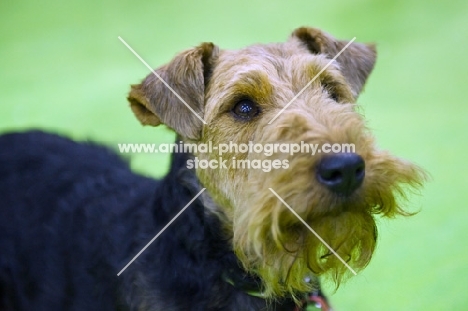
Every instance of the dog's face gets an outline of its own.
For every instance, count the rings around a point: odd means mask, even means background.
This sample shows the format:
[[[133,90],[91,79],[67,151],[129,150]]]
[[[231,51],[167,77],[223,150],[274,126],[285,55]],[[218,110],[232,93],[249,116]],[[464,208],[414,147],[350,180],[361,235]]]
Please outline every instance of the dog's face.
[[[298,28],[286,43],[252,46],[236,51],[221,51],[215,46],[207,43],[178,55],[171,63],[156,71],[207,124],[203,123],[152,73],[139,85],[133,86],[129,98],[133,111],[143,124],[157,125],[163,123],[172,128],[188,142],[220,144],[254,144],[262,146],[304,144],[321,148],[325,145],[353,145],[352,158],[340,151],[336,157],[315,151],[290,153],[277,149],[270,152],[242,152],[230,150],[223,153],[194,153],[199,160],[226,161],[227,168],[197,169],[197,176],[218,205],[218,209],[212,212],[222,215],[227,230],[232,233],[233,248],[244,267],[260,276],[268,294],[280,296],[310,289],[303,277],[311,274],[318,275],[329,273],[338,283],[347,273],[347,268],[290,210],[280,199],[284,200],[337,254],[355,269],[363,268],[369,261],[375,248],[377,233],[373,215],[380,214],[389,217],[404,213],[398,202],[398,196],[404,197],[403,185],[420,186],[425,174],[417,167],[376,148],[373,137],[366,128],[363,118],[356,110],[355,102],[375,62],[375,50],[373,46],[353,42],[332,64],[331,59],[344,48],[347,42],[340,41],[316,29]],[[341,165],[354,160],[353,181],[340,182],[341,170],[330,172],[329,166]],[[261,164],[255,168],[239,164],[238,160]]]

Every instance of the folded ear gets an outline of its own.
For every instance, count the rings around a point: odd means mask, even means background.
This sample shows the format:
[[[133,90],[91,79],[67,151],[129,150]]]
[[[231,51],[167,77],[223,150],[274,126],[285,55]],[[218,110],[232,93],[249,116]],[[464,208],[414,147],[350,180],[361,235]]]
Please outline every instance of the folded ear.
[[[173,129],[182,136],[196,141],[200,138],[203,124],[202,120],[204,108],[204,91],[219,51],[217,47],[211,43],[203,43],[196,47],[178,54],[170,63],[161,67],[155,71],[158,75],[151,73],[139,85],[132,85],[128,98],[131,108],[135,115],[143,125],[157,126],[162,123]]]
[[[366,44],[353,42],[336,60],[340,66],[343,75],[350,85],[353,92],[354,97],[357,98],[374,66],[376,59],[376,50],[374,44]],[[292,33],[292,37],[300,40],[307,48],[311,53],[318,54],[326,54],[333,59],[346,45],[349,41],[338,40],[326,33],[318,29],[303,27],[297,29]]]

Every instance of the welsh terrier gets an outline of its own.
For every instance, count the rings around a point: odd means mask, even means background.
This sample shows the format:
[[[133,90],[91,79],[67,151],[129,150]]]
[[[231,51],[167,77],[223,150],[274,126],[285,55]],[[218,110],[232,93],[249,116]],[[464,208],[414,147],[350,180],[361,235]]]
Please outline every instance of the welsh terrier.
[[[163,179],[156,180],[135,174],[119,156],[105,148],[91,143],[78,143],[58,136],[37,131],[6,134],[0,137],[0,310],[134,310],[142,311],[205,310],[329,310],[328,301],[320,291],[319,278],[339,283],[368,264],[375,249],[377,239],[376,216],[389,217],[412,214],[402,208],[406,192],[423,184],[426,174],[419,167],[379,149],[355,103],[374,65],[376,53],[373,45],[338,40],[318,29],[298,28],[285,43],[253,45],[236,51],[222,50],[209,42],[183,52],[132,87],[128,98],[132,110],[142,124],[154,126],[163,124],[176,131],[179,150],[173,152],[171,169]],[[189,153],[184,146],[193,147]]]

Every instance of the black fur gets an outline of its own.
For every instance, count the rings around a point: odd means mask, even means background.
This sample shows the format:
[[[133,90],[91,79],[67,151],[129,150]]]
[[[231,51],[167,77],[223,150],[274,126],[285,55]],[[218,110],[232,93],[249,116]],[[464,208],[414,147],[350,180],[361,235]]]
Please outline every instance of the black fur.
[[[120,276],[116,275],[200,190],[193,173],[185,168],[186,154],[174,154],[170,173],[160,181],[134,174],[123,160],[108,149],[89,143],[79,143],[54,135],[36,131],[20,134],[0,135],[0,310],[85,310],[89,311],[126,310],[190,310],[201,311],[230,310],[234,311],[265,310],[294,310],[294,304],[291,299],[266,304],[264,300],[250,295],[226,281],[226,276],[236,284],[255,284],[255,280],[245,274],[239,267],[228,240],[220,235],[221,229],[218,219],[205,213],[201,199],[196,201],[126,270]]]

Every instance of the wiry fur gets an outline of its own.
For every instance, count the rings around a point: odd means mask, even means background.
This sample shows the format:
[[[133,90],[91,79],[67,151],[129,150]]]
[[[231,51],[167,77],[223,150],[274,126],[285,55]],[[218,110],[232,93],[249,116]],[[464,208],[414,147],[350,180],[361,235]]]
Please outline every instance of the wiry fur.
[[[366,164],[366,177],[362,186],[350,198],[337,197],[314,179],[316,165],[323,155],[297,154],[293,156],[278,154],[269,157],[289,160],[289,168],[269,171],[233,168],[213,170],[198,170],[196,175],[218,205],[210,211],[220,218],[232,241],[232,247],[246,270],[260,276],[267,295],[271,297],[293,296],[310,289],[311,285],[303,281],[305,275],[329,275],[338,283],[349,274],[347,269],[268,189],[273,188],[343,258],[356,270],[366,267],[375,249],[377,233],[374,217],[378,214],[388,217],[409,214],[402,209],[405,187],[419,187],[424,179],[424,172],[416,166],[378,149],[362,117],[356,108],[355,102],[373,68],[376,56],[375,46],[353,42],[270,126],[268,122],[349,42],[335,39],[321,30],[303,27],[296,29],[286,43],[255,45],[236,51],[219,50],[205,43],[191,51],[206,49],[202,63],[210,64],[196,75],[189,72],[182,76],[178,75],[177,58],[160,72],[167,74],[168,68],[174,68],[173,76],[186,79],[185,85],[200,85],[202,75],[205,80],[204,103],[200,113],[208,124],[201,129],[201,137],[193,140],[194,136],[184,136],[185,128],[174,126],[166,114],[156,114],[161,121],[172,127],[189,142],[219,144],[232,142],[239,143],[294,143],[302,141],[308,143],[353,143]],[[232,116],[231,109],[241,98],[249,98],[259,105],[261,114],[249,122],[241,122]],[[169,93],[150,88],[146,96],[153,99],[146,103],[155,111],[160,105],[159,97]],[[250,160],[267,158],[257,154],[226,154],[221,157],[230,163],[232,158]],[[194,154],[200,159],[218,159],[218,154]],[[142,85],[147,85],[156,79],[150,74]],[[173,106],[181,106],[180,102],[172,102]]]
[[[404,196],[403,186],[419,187],[425,174],[417,167],[378,149],[362,117],[356,110],[355,99],[371,69],[375,54],[373,46],[367,52],[363,45],[353,46],[340,58],[338,64],[333,64],[308,88],[269,126],[268,122],[328,63],[330,57],[323,54],[315,55],[301,48],[300,42],[293,38],[288,43],[248,47],[242,51],[222,52],[207,89],[205,115],[209,124],[205,128],[202,141],[217,144],[233,141],[239,143],[293,143],[302,141],[308,143],[353,143],[366,163],[366,179],[360,189],[349,198],[339,198],[319,184],[314,177],[315,167],[322,156],[305,154],[290,156],[279,154],[269,157],[256,154],[240,155],[226,154],[222,158],[229,160],[234,156],[247,159],[287,159],[290,164],[287,170],[280,169],[267,172],[231,168],[226,171],[199,170],[198,175],[228,217],[226,225],[232,232],[233,248],[246,269],[260,275],[268,295],[282,296],[310,290],[310,284],[304,283],[304,276],[328,274],[338,283],[350,272],[268,189],[273,188],[343,258],[356,270],[366,266],[374,250],[377,236],[374,215],[379,214],[390,217],[399,214],[406,215],[397,199]],[[240,124],[224,112],[239,98],[240,94],[256,101],[262,108],[261,116],[249,124]],[[363,67],[360,77],[349,74],[344,76],[341,70],[352,62]],[[353,57],[362,49],[368,53]],[[200,154],[199,158],[215,156]]]
[[[279,117],[274,126],[282,130],[268,130],[271,126],[264,125],[265,130],[258,139],[263,142],[271,142],[282,141],[286,142],[303,141],[310,143],[333,142],[339,143],[346,142],[355,144],[356,150],[366,161],[366,178],[364,183],[351,197],[341,198],[328,192],[313,178],[314,170],[321,155],[313,157],[308,154],[288,156],[290,170],[273,170],[260,175],[253,172],[248,175],[242,191],[243,200],[235,210],[233,219],[234,235],[234,247],[240,259],[249,270],[258,271],[269,291],[275,295],[284,295],[308,290],[308,285],[300,276],[311,274],[317,275],[330,274],[337,283],[350,272],[268,189],[272,188],[345,260],[356,270],[365,267],[370,260],[375,247],[377,231],[373,215],[380,214],[390,217],[399,214],[405,214],[398,200],[402,193],[402,184],[415,187],[419,186],[423,176],[418,168],[376,149],[371,134],[365,129],[361,116],[352,112],[353,106],[349,104],[337,104],[323,98],[314,103],[309,103],[299,109],[286,111]],[[330,113],[340,120],[339,124],[331,122],[318,123],[320,111]],[[321,109],[318,105],[327,105],[327,110]]]
[[[128,98],[133,112],[142,124],[154,126],[165,124],[178,133],[178,140],[199,144],[211,142],[215,146],[229,142],[267,144],[271,143],[354,144],[356,153],[365,161],[365,180],[351,195],[339,195],[317,181],[317,165],[325,158],[323,154],[290,154],[224,153],[220,160],[227,160],[228,168],[188,170],[184,165],[188,159],[219,160],[218,153],[200,153],[176,155],[170,173],[155,187],[157,193],[147,205],[151,212],[140,206],[137,210],[146,215],[143,236],[170,220],[171,209],[179,210],[180,206],[203,187],[207,190],[194,204],[193,210],[180,218],[186,222],[183,230],[168,229],[167,236],[156,241],[154,246],[165,252],[157,256],[154,251],[146,254],[130,268],[120,286],[107,288],[123,296],[118,301],[119,310],[265,310],[291,310],[304,294],[317,286],[317,277],[328,276],[338,284],[350,274],[346,266],[323,245],[270,190],[272,189],[355,270],[363,269],[369,262],[375,249],[377,237],[376,216],[391,217],[410,214],[403,207],[406,191],[421,186],[426,174],[419,167],[379,149],[356,105],[356,101],[374,65],[376,55],[374,45],[353,43],[307,87],[303,89],[347,43],[314,28],[298,28],[285,43],[255,45],[236,51],[221,50],[210,42],[178,54],[170,63],[155,70],[186,102],[190,108],[206,121],[205,125],[152,73],[138,85],[133,85]],[[258,169],[234,168],[231,164],[234,157],[240,160],[286,160],[290,167],[266,172]],[[258,106],[258,114],[247,120],[238,118],[233,111],[236,104],[246,99]],[[126,253],[118,252],[119,259],[108,264],[112,268],[119,266],[142,243],[138,241],[126,245]],[[246,281],[250,285],[259,283],[264,298],[252,297],[238,286]],[[72,175],[77,180],[84,176],[72,168]],[[127,220],[119,217],[118,224],[128,229],[124,224]],[[137,178],[140,184],[151,185],[149,181]],[[74,146],[76,153],[89,149]],[[188,295],[192,301],[184,301],[182,295]],[[306,276],[313,278],[311,284],[305,281]],[[276,118],[277,114],[289,103],[288,107]],[[156,269],[146,274],[145,268]],[[51,153],[42,153],[45,159]],[[99,171],[94,167],[88,173]],[[16,178],[10,171],[10,180]]]

